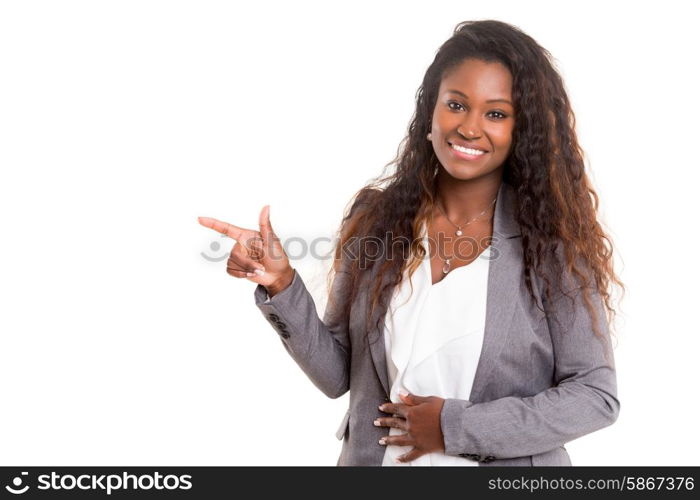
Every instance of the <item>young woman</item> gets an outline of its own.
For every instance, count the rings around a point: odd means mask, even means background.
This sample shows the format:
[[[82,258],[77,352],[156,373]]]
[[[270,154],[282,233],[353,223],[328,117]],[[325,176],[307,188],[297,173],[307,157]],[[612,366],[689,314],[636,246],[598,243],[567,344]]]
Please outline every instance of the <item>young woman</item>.
[[[260,213],[260,231],[248,230],[210,218],[199,218],[200,223],[237,240],[227,264],[228,274],[256,282],[255,302],[280,336],[282,344],[315,385],[333,399],[350,391],[350,405],[337,435],[343,442],[339,465],[572,465],[564,443],[614,423],[620,410],[609,328],[613,315],[608,288],[613,282],[625,289],[613,271],[610,240],[597,221],[598,198],[590,184],[576,136],[574,116],[561,77],[553,67],[550,53],[513,25],[493,20],[460,23],[437,53],[418,92],[416,110],[393,174],[375,181],[358,192],[340,227],[327,308],[322,321],[300,275],[292,268],[270,224],[268,205]]]

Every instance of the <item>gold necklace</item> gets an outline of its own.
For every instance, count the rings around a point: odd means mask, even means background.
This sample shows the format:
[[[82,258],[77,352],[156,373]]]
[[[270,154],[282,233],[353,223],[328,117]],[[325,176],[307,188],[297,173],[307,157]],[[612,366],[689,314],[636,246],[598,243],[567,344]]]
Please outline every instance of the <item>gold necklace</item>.
[[[451,221],[445,212],[440,205],[439,201],[436,203],[439,209],[450,223],[457,228],[455,235],[460,236],[463,234],[462,227],[465,227],[473,222],[486,213],[487,210],[495,203],[497,198],[495,198],[489,205],[486,209],[485,209],[478,215],[469,221],[465,223],[460,226]],[[445,264],[443,265],[442,272],[446,275],[450,271],[451,265],[451,261],[454,257],[454,255],[450,257],[445,259]]]

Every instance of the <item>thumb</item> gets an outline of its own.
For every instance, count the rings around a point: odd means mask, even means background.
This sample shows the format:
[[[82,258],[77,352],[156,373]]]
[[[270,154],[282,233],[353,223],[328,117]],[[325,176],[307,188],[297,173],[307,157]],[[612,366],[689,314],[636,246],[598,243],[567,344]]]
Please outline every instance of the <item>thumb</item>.
[[[270,205],[265,205],[261,211],[259,217],[259,222],[260,232],[263,239],[263,243],[269,248],[271,244],[275,237],[275,235],[270,222],[270,218],[269,214],[270,210]]]
[[[402,400],[407,404],[414,405],[424,402],[427,398],[419,396],[406,392],[400,392],[399,395]]]

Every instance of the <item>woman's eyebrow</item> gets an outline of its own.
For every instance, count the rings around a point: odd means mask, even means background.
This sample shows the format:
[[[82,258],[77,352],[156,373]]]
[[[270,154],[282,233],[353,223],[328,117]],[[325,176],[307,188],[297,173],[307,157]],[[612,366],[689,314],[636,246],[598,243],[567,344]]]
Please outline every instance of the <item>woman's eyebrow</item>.
[[[496,102],[504,102],[510,104],[512,107],[512,103],[508,99],[502,98],[497,98],[495,99],[491,99],[486,101],[487,103]],[[468,100],[468,96],[462,92],[458,90],[454,89],[450,89],[446,91],[448,92],[458,94],[462,96]]]

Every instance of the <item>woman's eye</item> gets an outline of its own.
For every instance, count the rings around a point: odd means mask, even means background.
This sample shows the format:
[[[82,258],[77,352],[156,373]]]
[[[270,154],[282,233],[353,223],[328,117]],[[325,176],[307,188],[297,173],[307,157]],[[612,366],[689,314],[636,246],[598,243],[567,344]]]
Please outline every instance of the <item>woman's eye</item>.
[[[447,103],[448,107],[452,110],[456,110],[463,109],[465,108],[459,103],[454,101],[450,101]],[[507,115],[499,111],[492,111],[487,114],[494,115],[492,114],[498,115],[497,117],[499,120],[507,117]],[[456,107],[458,108],[453,107],[452,105],[458,106]]]

